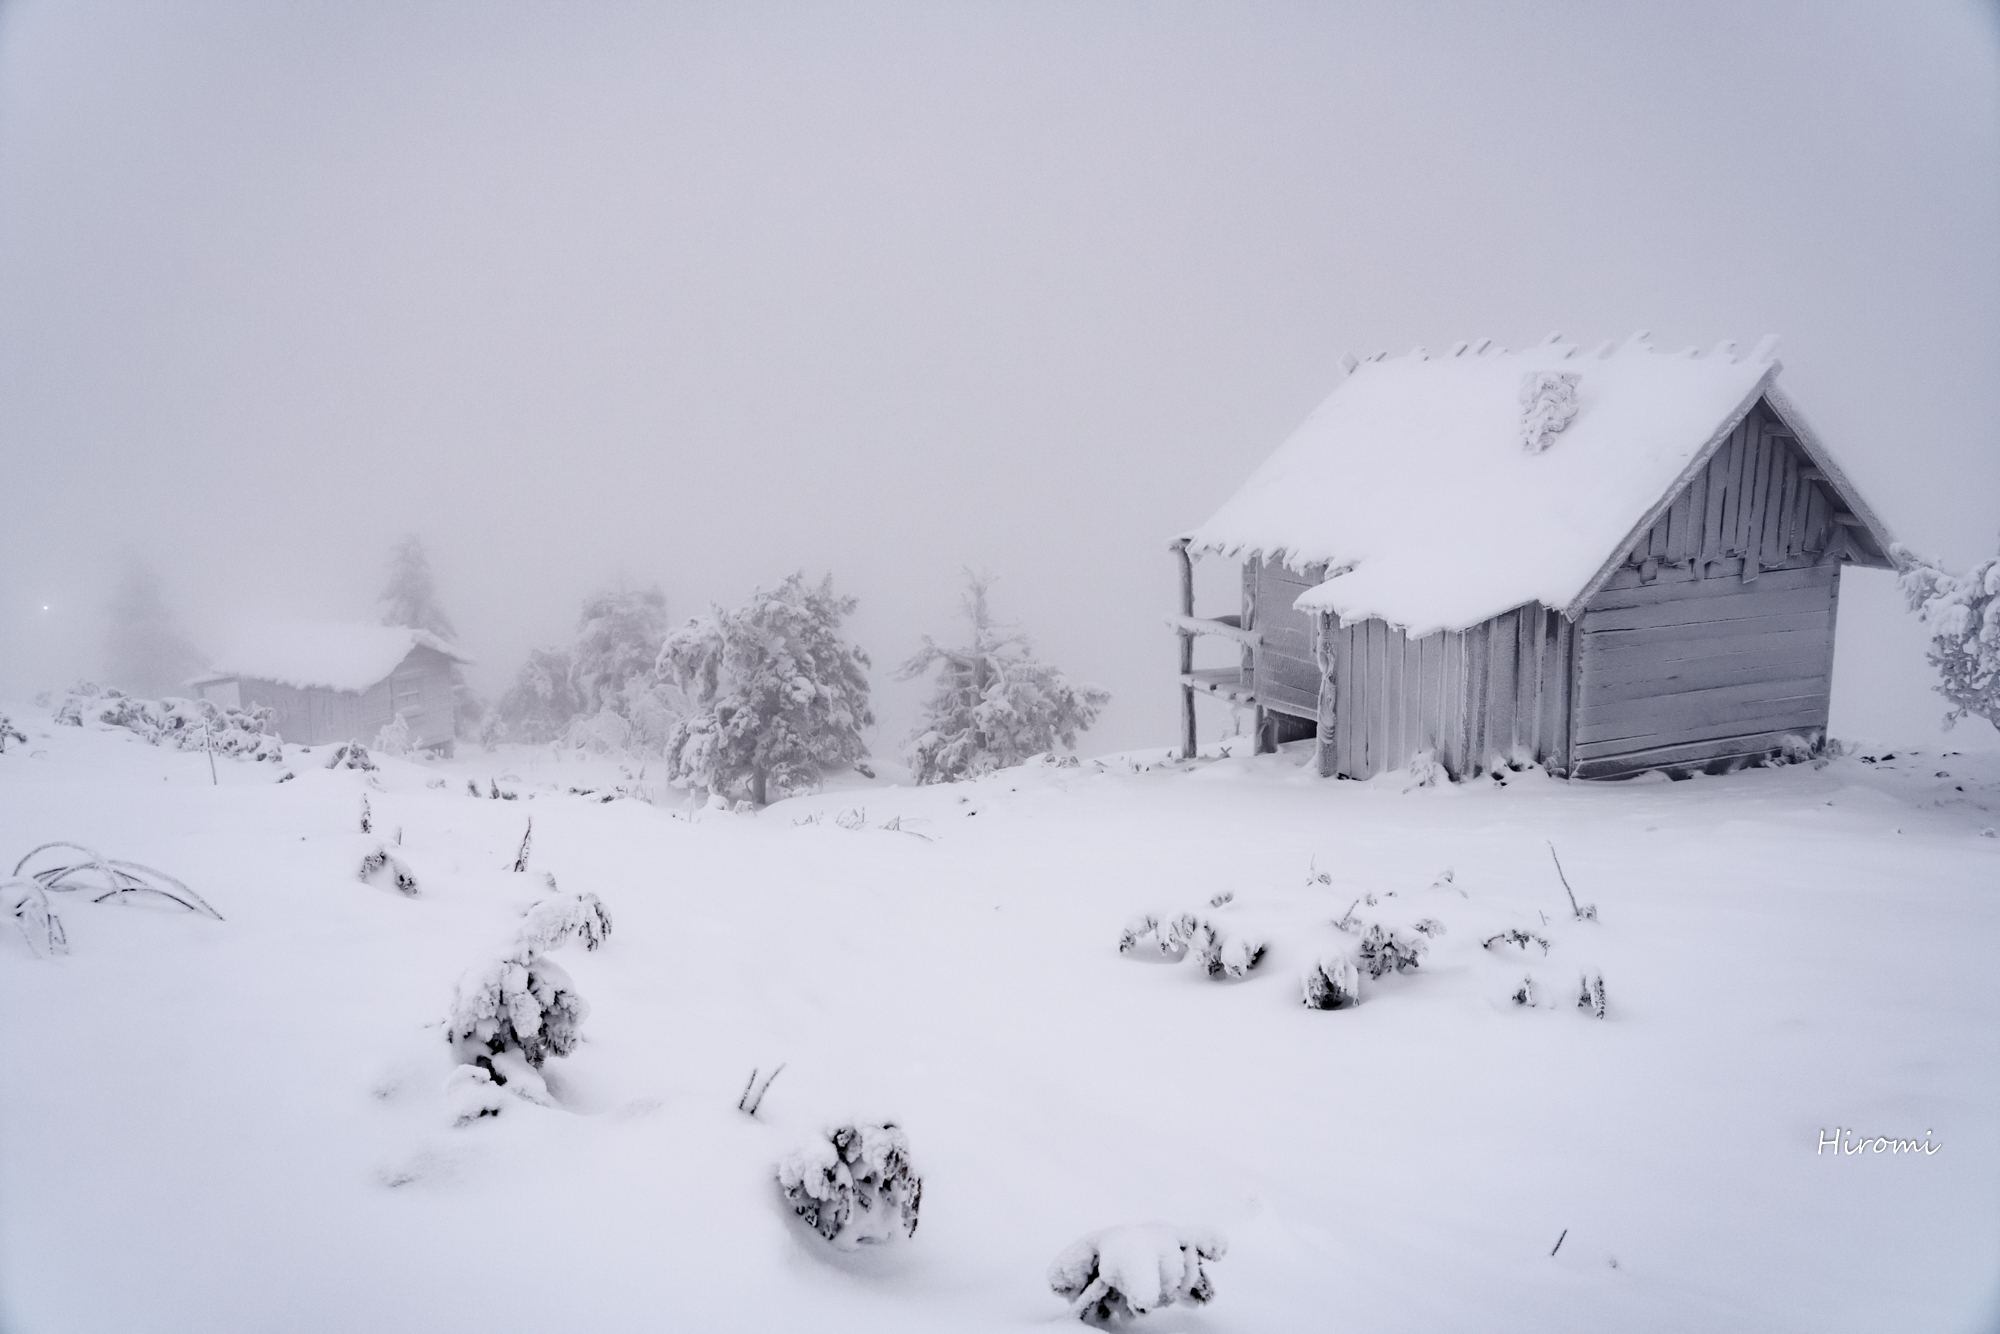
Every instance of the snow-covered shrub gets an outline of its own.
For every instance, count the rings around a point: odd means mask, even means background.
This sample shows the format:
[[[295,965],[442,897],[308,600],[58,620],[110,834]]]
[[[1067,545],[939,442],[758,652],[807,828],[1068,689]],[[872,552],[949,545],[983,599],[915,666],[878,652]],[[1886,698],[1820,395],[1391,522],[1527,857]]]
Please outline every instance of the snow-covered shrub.
[[[1200,1305],[1214,1298],[1214,1288],[1205,1266],[1224,1257],[1227,1243],[1213,1231],[1158,1223],[1114,1227],[1095,1232],[1064,1249],[1050,1267],[1048,1278],[1052,1290],[1069,1304],[1073,1314],[1086,1323],[1106,1327],[1115,1319],[1133,1318],[1176,1303]]]
[[[1534,1008],[1537,1004],[1537,991],[1531,975],[1524,975],[1523,984],[1512,994],[1511,999],[1515,1004]]]
[[[521,944],[537,952],[553,950],[572,939],[580,940],[587,952],[597,950],[612,933],[612,919],[596,893],[574,893],[556,892],[554,877],[546,878],[551,895],[538,901],[529,910],[516,937]]]
[[[458,1065],[447,1079],[446,1098],[453,1127],[463,1127],[481,1118],[500,1116],[503,1106],[502,1085],[490,1065]]]
[[[1518,947],[1524,952],[1531,943],[1539,946],[1545,957],[1550,949],[1550,943],[1546,938],[1519,928],[1509,928],[1488,938],[1482,942],[1483,949],[1492,950],[1497,946],[1513,945]]]
[[[348,742],[337,746],[331,754],[324,767],[328,769],[344,768],[352,770],[374,770],[376,767],[366,748],[358,742]]]
[[[868,655],[841,638],[841,623],[858,602],[834,593],[830,575],[815,588],[795,573],[774,590],[759,589],[745,606],[693,620],[668,637],[658,656],[658,678],[686,695],[689,712],[672,727],[665,749],[673,785],[724,793],[740,791],[756,804],[816,786],[826,772],[853,766],[868,755],[860,731],[875,721],[869,706]]]
[[[844,1250],[915,1234],[923,1184],[910,1163],[907,1137],[896,1124],[885,1124],[847,1124],[816,1137],[778,1163],[776,1175],[780,1188],[796,1214],[831,1244]]]
[[[1519,394],[1522,411],[1522,440],[1524,449],[1532,454],[1546,452],[1555,437],[1573,420],[1578,410],[1577,391],[1581,376],[1573,372],[1535,371],[1523,376]]]
[[[416,896],[419,888],[416,878],[406,865],[379,845],[363,856],[358,877],[366,883],[390,883],[400,892],[408,896]]]
[[[541,744],[553,740],[580,710],[580,701],[571,678],[573,666],[569,652],[562,649],[532,649],[516,676],[515,682],[496,703],[491,718],[494,725],[491,740],[506,739]]]
[[[1590,1011],[1597,1018],[1604,1018],[1606,1013],[1606,999],[1603,979],[1600,973],[1595,978],[1585,975],[1582,980],[1577,1007]]]
[[[0,753],[4,753],[9,740],[25,745],[27,737],[5,712],[0,712]]]
[[[1354,961],[1344,953],[1324,957],[1315,962],[1302,979],[1302,1002],[1308,1008],[1326,1010],[1346,1008],[1358,1003],[1358,976]]]
[[[1185,958],[1199,923],[1190,913],[1164,920],[1151,914],[1140,914],[1129,920],[1120,936],[1119,947],[1120,953],[1129,957],[1176,962]]]
[[[968,573],[964,610],[972,626],[971,642],[963,647],[944,648],[925,636],[922,648],[896,670],[897,680],[911,680],[938,666],[935,688],[907,745],[911,767],[919,784],[961,780],[1017,764],[1035,755],[1075,747],[1077,735],[1091,726],[1111,697],[1102,689],[1071,684],[1058,669],[1036,660],[1026,634],[997,628],[987,609],[989,578]]]
[[[267,730],[274,715],[269,707],[221,708],[211,702],[172,698],[157,700],[140,699],[116,690],[100,691],[91,683],[79,683],[58,708],[54,719],[59,724],[82,727],[87,723],[129,730],[151,744],[186,751],[207,751],[227,757],[278,762],[282,759],[281,739]]]
[[[566,1056],[579,1041],[579,1027],[589,1008],[564,970],[531,948],[521,948],[466,975],[457,988],[447,1022],[448,1038],[463,1062],[505,1073],[498,1059],[512,1054],[536,1070],[551,1056]]]
[[[1371,978],[1378,979],[1391,970],[1399,973],[1417,968],[1427,945],[1422,936],[1406,937],[1393,930],[1386,930],[1379,923],[1370,925],[1362,935],[1359,951],[1359,965]]]
[[[653,749],[663,744],[675,694],[661,691],[654,670],[667,629],[665,594],[653,589],[595,593],[583,602],[576,639],[569,647],[533,649],[513,684],[493,708],[490,729],[482,729],[482,739],[564,743],[599,752],[630,748]]]
[[[1932,641],[1928,659],[1941,678],[1936,690],[1952,705],[1945,718],[1947,727],[1970,713],[2000,727],[2000,557],[1990,558],[1961,575],[1953,575],[1936,562],[1917,557],[1907,547],[1897,546],[1892,552],[1901,566],[1899,583],[1910,609],[1917,614]]]
[[[1232,931],[1204,919],[1196,924],[1189,946],[1189,953],[1211,979],[1234,980],[1244,977],[1260,963],[1267,950],[1267,943],[1253,935]]]
[[[220,921],[223,917],[196,892],[171,875],[129,860],[108,858],[82,845],[58,841],[38,845],[16,863],[10,878],[28,878],[47,892],[83,892],[97,902],[132,895],[147,895],[162,898]],[[38,858],[43,864],[33,867]]]

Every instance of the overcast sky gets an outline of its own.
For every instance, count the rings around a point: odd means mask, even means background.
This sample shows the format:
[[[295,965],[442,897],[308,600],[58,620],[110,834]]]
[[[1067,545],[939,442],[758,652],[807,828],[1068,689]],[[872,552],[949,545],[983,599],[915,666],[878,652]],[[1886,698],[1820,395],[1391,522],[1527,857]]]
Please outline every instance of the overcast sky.
[[[1207,516],[1336,383],[1340,356],[1489,336],[1516,347],[1559,329],[1587,346],[1646,327],[1663,349],[1780,333],[1785,385],[1899,538],[1961,564],[1994,553],[2000,518],[2000,26],[1991,3],[1206,5],[1114,3],[936,5],[146,4],[0,3],[0,697],[98,668],[107,597],[126,550],[149,556],[198,644],[274,614],[370,619],[391,540],[420,532],[483,686],[500,688],[531,644],[566,638],[585,593],[616,581],[663,585],[677,619],[803,567],[863,599],[853,632],[884,669],[951,623],[961,565],[999,575],[994,598],[1061,666],[1117,695],[1089,750],[1172,742],[1171,536]],[[1845,580],[1834,730],[1902,740],[1936,730],[1921,642],[1882,574]],[[909,722],[912,688],[883,685],[881,752]]]

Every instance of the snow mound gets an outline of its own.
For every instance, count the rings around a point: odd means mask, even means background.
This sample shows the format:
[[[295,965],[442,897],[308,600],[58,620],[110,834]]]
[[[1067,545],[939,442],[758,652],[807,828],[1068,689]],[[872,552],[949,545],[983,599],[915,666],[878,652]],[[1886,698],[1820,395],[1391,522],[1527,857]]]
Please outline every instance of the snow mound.
[[[1214,1298],[1214,1288],[1204,1263],[1220,1260],[1226,1253],[1226,1241],[1212,1230],[1156,1223],[1110,1227],[1086,1236],[1061,1252],[1049,1269],[1050,1287],[1083,1322],[1103,1327],[1118,1318],[1136,1317],[1179,1302],[1197,1306]]]

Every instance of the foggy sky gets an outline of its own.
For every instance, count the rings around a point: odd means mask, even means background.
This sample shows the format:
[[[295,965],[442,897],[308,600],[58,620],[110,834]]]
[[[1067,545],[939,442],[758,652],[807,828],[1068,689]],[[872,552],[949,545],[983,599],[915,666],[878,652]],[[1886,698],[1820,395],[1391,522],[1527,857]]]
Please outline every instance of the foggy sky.
[[[950,635],[962,565],[995,573],[995,610],[1023,622],[1051,660],[1116,694],[1087,751],[1173,742],[1172,535],[1206,517],[1337,382],[1339,357],[1489,336],[1516,348],[1557,329],[1588,345],[1646,327],[1663,350],[1780,333],[1785,386],[1899,539],[1961,565],[1993,553],[2000,516],[2000,27],[1991,4],[899,5],[0,4],[0,698],[100,668],[106,603],[127,550],[148,556],[198,645],[272,615],[371,620],[390,542],[421,533],[482,687],[497,693],[531,644],[567,639],[583,595],[614,582],[662,585],[676,620],[802,567],[863,600],[852,631],[878,664],[878,753],[896,749],[917,690],[886,679],[923,633]],[[1942,704],[1885,574],[1844,580],[1833,729],[1887,739],[1934,735]],[[1531,537],[1494,515],[1494,550]]]

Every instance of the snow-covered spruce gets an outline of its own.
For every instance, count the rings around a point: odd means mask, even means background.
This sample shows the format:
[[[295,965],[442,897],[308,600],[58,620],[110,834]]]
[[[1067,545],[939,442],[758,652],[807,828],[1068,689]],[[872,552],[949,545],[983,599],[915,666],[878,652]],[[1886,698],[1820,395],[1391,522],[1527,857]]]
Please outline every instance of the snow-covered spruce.
[[[404,714],[399,710],[390,722],[379,729],[372,744],[377,752],[387,755],[400,757],[409,755],[413,749],[412,733]]]
[[[1602,1019],[1606,1013],[1606,998],[1603,978],[1600,974],[1592,978],[1586,974],[1582,979],[1577,1007],[1588,1011],[1595,1017]]]
[[[2000,727],[2000,557],[1990,558],[1961,575],[1953,575],[1936,562],[1918,557],[1906,547],[1897,546],[1893,552],[1903,568],[1898,581],[1908,604],[1932,639],[1927,658],[1940,677],[1936,689],[1952,706],[1946,716],[1947,727],[1970,713]]]
[[[995,626],[986,603],[991,578],[967,572],[964,611],[972,627],[971,642],[961,647],[942,647],[926,636],[922,648],[895,671],[897,680],[912,680],[937,667],[936,685],[906,746],[911,767],[919,784],[957,781],[1021,763],[1033,755],[1074,748],[1078,734],[1090,727],[1111,697],[1102,689],[1071,684],[1058,669],[1036,660],[1026,633]]]
[[[804,1222],[837,1248],[849,1249],[915,1235],[923,1183],[910,1164],[908,1138],[895,1123],[843,1125],[809,1141],[776,1165],[777,1182],[788,1203]]]
[[[1420,933],[1409,939],[1392,930],[1386,930],[1378,923],[1369,925],[1363,933],[1359,948],[1359,965],[1371,978],[1378,979],[1392,970],[1399,973],[1417,968],[1422,955],[1427,949],[1427,943]]]
[[[1051,1289],[1069,1304],[1073,1314],[1086,1323],[1101,1327],[1178,1303],[1200,1305],[1214,1298],[1214,1286],[1205,1266],[1225,1256],[1227,1242],[1212,1230],[1155,1223],[1112,1227],[1091,1234],[1063,1249],[1051,1266],[1048,1277]]]
[[[1358,974],[1353,960],[1345,954],[1335,954],[1318,959],[1302,978],[1302,1002],[1308,1009],[1335,1010],[1349,1007],[1359,1002]]]
[[[744,796],[756,804],[818,786],[826,772],[858,765],[869,754],[860,732],[875,722],[869,703],[868,656],[841,637],[841,622],[857,605],[856,599],[834,594],[830,575],[815,588],[795,573],[775,589],[758,589],[745,606],[730,611],[720,607],[669,635],[658,656],[658,678],[686,695],[689,711],[671,730],[665,748],[670,782],[715,794]]]

